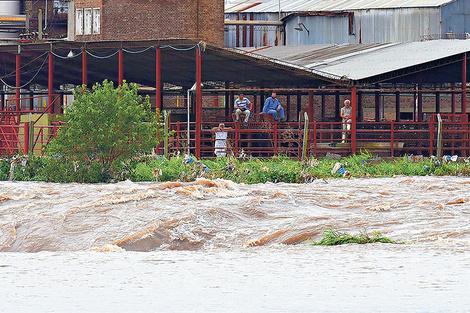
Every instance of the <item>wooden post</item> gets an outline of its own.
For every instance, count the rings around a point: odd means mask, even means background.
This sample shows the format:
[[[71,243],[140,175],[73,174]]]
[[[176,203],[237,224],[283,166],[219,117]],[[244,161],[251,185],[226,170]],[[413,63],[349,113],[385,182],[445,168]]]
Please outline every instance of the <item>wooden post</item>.
[[[309,122],[309,118],[307,112],[304,112],[304,130],[302,148],[302,153],[301,160],[303,160],[307,158],[307,152],[308,140]]]

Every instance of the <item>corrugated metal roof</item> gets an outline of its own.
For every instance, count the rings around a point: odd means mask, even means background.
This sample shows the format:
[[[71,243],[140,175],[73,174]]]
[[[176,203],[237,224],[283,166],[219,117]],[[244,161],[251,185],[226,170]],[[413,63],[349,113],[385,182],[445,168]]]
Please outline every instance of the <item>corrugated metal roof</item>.
[[[431,41],[404,43],[374,44],[365,44],[353,45],[349,44],[339,45],[309,45],[293,47],[286,46],[272,47],[253,52],[261,57],[270,59],[274,62],[289,64],[293,67],[304,69],[327,78],[346,79],[356,81],[384,74],[448,57],[470,51],[470,40],[436,40]],[[250,51],[246,47],[244,51]]]
[[[455,0],[312,0],[308,1],[302,0],[237,0],[225,5],[225,13],[244,12],[264,13],[273,12],[279,12],[279,4],[282,12],[297,12],[320,11],[346,11],[355,10],[378,9],[414,8],[429,7],[438,7],[454,1]]]

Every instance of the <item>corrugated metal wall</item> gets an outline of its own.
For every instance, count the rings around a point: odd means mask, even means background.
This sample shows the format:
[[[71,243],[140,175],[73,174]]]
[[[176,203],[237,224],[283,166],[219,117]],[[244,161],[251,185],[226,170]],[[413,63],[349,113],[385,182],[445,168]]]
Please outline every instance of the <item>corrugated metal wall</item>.
[[[362,10],[354,12],[354,36],[350,36],[350,43],[375,43],[398,42],[405,42],[420,41],[422,35],[440,34],[440,24],[441,8],[406,8],[404,9],[370,10]]]
[[[350,43],[349,28],[349,18],[337,16],[336,17],[320,16],[311,16],[309,17],[295,17],[286,22],[285,32],[286,38],[286,45],[293,46],[311,44],[321,44],[325,43],[332,44]]]
[[[248,46],[257,47],[266,46],[283,45],[283,40],[281,31],[282,27],[274,26],[245,26],[247,27],[231,25],[225,25],[225,46],[230,47],[241,47]],[[279,13],[253,13],[253,20],[258,21],[278,21]],[[244,13],[233,13],[229,14],[225,14],[225,18],[231,20],[242,20],[246,17],[246,20],[251,20],[251,13],[246,13],[244,18]]]
[[[443,34],[451,32],[458,34],[470,33],[470,2],[466,0],[459,0],[447,5],[442,8],[442,32]]]
[[[441,7],[403,8],[387,9],[354,10],[353,23],[351,29],[349,17],[337,15],[327,16],[318,15],[310,16],[297,16],[287,20],[285,26],[285,39],[286,45],[294,46],[298,45],[313,44],[375,43],[420,41],[422,36],[441,34],[447,29],[451,29],[456,33],[470,32],[466,25],[470,26],[470,17],[464,12],[469,12],[470,8],[463,8],[463,6],[470,6],[470,4],[464,4],[465,0],[460,0]],[[254,46],[273,45],[278,35],[275,31],[264,28],[254,29]],[[226,27],[225,38],[225,46],[236,47],[236,31],[234,26]],[[246,13],[253,14],[253,19],[266,21],[277,20],[278,13]],[[236,20],[236,14],[226,14],[226,18]],[[444,7],[445,12],[441,28],[441,12]],[[243,28],[239,26],[239,38],[243,37]],[[302,31],[298,30],[299,24],[303,22]],[[243,46],[240,40],[238,46]],[[250,36],[249,31],[245,36]],[[249,47],[249,39],[246,43]]]

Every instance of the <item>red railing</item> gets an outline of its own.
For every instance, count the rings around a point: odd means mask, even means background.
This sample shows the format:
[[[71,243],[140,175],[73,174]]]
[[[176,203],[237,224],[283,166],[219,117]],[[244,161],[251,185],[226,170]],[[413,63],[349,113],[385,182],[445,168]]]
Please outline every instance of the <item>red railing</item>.
[[[426,122],[356,122],[356,154],[365,149],[373,154],[380,154],[386,156],[402,156],[406,154],[416,154],[428,156],[437,154],[437,124],[432,121]],[[228,133],[227,144],[227,151],[236,155],[243,153],[257,157],[267,157],[279,154],[284,154],[290,157],[297,157],[301,155],[303,131],[304,124],[296,122],[278,123],[271,123],[256,121],[245,127],[242,123],[228,122],[224,123]],[[329,153],[334,153],[345,155],[352,153],[350,131],[344,143],[342,142],[343,122],[310,122],[309,127],[307,145],[307,156],[319,156]],[[464,121],[443,123],[443,153],[448,154],[466,156],[470,156],[470,125]],[[187,123],[177,122],[170,125],[174,133],[169,142],[169,153],[188,153]],[[202,157],[214,157],[214,128],[220,124],[216,122],[202,122],[200,153]],[[190,153],[194,154],[195,150],[194,130],[195,123],[190,124],[189,141]]]
[[[428,156],[437,154],[437,122],[431,117],[428,122],[357,122],[355,144],[357,154],[362,150],[386,156],[402,156],[406,154],[416,154]],[[255,118],[249,122],[248,126],[244,126],[242,122],[226,122],[225,127],[228,133],[227,142],[227,151],[237,156],[244,152],[247,156],[262,157],[268,157],[279,154],[283,154],[292,157],[300,157],[303,143],[304,122],[292,122],[276,123],[267,119],[262,120]],[[0,155],[33,152],[42,153],[43,149],[57,133],[60,125],[56,124],[51,126],[31,126],[34,122],[27,122],[20,125],[10,124],[0,125]],[[351,146],[352,140],[349,133],[344,143],[342,142],[343,122],[310,122],[308,126],[307,151],[307,156],[320,156],[330,153],[345,155],[352,154]],[[470,156],[470,124],[463,119],[447,118],[443,122],[443,154],[451,155]],[[170,130],[174,132],[168,141],[168,150],[170,154],[181,153],[189,153],[194,155],[196,151],[195,129],[196,123],[189,123],[189,145],[188,141],[188,124],[184,122],[170,123]],[[203,122],[201,131],[200,144],[200,157],[214,157],[215,128],[219,126],[219,122]],[[163,144],[158,153],[163,153]]]

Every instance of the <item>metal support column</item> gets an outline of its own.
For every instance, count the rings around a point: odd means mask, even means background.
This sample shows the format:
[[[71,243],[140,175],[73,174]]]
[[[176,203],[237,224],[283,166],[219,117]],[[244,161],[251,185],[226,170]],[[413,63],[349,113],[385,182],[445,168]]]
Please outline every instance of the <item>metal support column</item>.
[[[202,59],[201,50],[199,45],[196,50],[196,135],[196,149],[195,154],[196,158],[200,158],[201,138],[202,116],[202,91],[201,87],[202,77]]]
[[[354,86],[351,90],[351,117],[352,121],[351,126],[351,151],[354,155],[356,152],[356,123],[357,115],[356,117],[357,107],[357,90]]]
[[[119,56],[119,60],[118,71],[119,73],[118,78],[119,76],[118,81],[119,85],[121,86],[123,83],[124,78],[123,77],[123,51],[124,50],[120,49],[118,54]]]
[[[52,114],[54,111],[54,106],[52,105],[53,101],[53,68],[54,66],[53,61],[53,57],[52,50],[49,54],[48,75],[48,104],[49,108],[48,113]]]
[[[467,113],[466,102],[466,97],[467,93],[466,90],[467,78],[466,80],[467,72],[466,68],[467,66],[467,52],[463,53],[462,70],[462,104],[461,102],[462,110],[462,114],[466,114]]]
[[[83,50],[82,55],[82,85],[87,85],[87,54],[85,50]]]
[[[381,92],[377,91],[375,93],[375,106],[374,104],[375,110],[375,122],[380,122],[381,120],[380,107],[381,109],[381,100],[380,93]],[[378,88],[380,87],[375,87]]]
[[[18,53],[16,56],[16,81],[15,98],[16,96],[15,103],[16,111],[20,111],[20,96],[21,76],[20,67],[21,59],[20,52],[20,48],[18,48]]]
[[[314,120],[314,95],[313,91],[309,91],[309,105],[308,112],[309,120],[312,121]]]
[[[161,50],[160,48],[156,48],[156,110],[161,111],[162,107],[162,92],[161,87],[162,89],[161,70]]]
[[[357,115],[358,113],[357,120],[359,121],[363,121],[364,113],[362,102],[362,97],[363,93],[360,91],[358,91],[357,94]]]
[[[451,95],[451,114],[455,114],[456,100],[456,95],[454,91],[455,91],[455,85],[453,82],[451,85],[452,92]]]
[[[225,95],[225,120],[226,122],[230,121],[231,114],[230,113],[230,92],[226,91],[230,88],[230,82],[226,81],[225,84],[225,90],[226,88]]]
[[[397,91],[395,93],[395,111],[396,109],[395,116],[395,121],[400,121],[400,114],[401,116],[400,107],[400,93],[401,92]]]
[[[417,120],[418,122],[422,122],[423,120],[423,97],[422,88],[422,84],[420,81],[418,84],[418,115]]]
[[[303,111],[302,110],[302,93],[300,92],[298,92],[297,97],[297,117],[299,117],[299,112]]]

